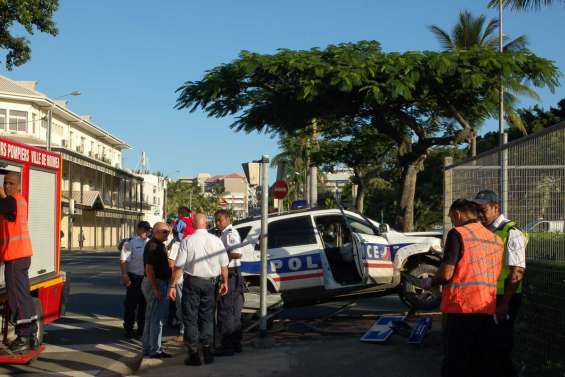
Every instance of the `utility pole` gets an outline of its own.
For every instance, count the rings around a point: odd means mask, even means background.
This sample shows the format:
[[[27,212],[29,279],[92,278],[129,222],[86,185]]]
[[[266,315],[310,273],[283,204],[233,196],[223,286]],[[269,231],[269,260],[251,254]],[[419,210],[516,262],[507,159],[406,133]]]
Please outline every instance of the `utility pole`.
[[[269,171],[269,155],[263,155],[261,161],[261,182],[262,186],[261,215],[261,229],[260,248],[261,258],[260,293],[260,336],[264,338],[267,336],[267,276],[268,270],[267,266],[268,232],[268,211]]]
[[[504,93],[502,71],[500,77],[499,100],[499,155],[500,173],[499,178],[500,186],[499,190],[500,196],[501,213],[507,213],[508,209],[508,182],[507,159],[505,156],[505,151],[502,149],[507,141],[504,130]],[[504,0],[499,0],[499,44],[499,52],[504,54],[503,16],[503,12]]]

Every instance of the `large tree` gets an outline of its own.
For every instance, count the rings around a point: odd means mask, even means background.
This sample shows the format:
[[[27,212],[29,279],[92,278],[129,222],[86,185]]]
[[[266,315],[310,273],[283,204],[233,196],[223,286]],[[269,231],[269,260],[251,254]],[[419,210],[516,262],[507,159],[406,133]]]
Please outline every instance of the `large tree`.
[[[57,27],[53,20],[53,16],[59,5],[58,0],[5,0],[0,2],[0,48],[7,50],[5,65],[8,71],[27,62],[31,57],[31,49],[29,40],[22,36],[14,36],[13,32],[15,24],[17,24],[31,35],[36,30],[55,36],[59,33]]]
[[[499,1],[503,1],[503,4],[505,7],[509,7],[515,10],[539,10],[546,7],[549,7],[560,2],[556,0],[492,0],[489,4],[490,7],[499,7]]]
[[[399,223],[405,231],[412,229],[416,180],[431,147],[458,144],[467,140],[474,126],[467,121],[491,112],[498,101],[498,87],[501,81],[508,86],[521,84],[528,79],[534,86],[547,86],[552,90],[558,83],[558,71],[554,64],[527,51],[498,53],[489,49],[473,48],[465,51],[388,53],[381,52],[378,42],[362,41],[306,51],[282,50],[272,56],[244,52],[234,62],[211,69],[201,81],[185,83],[180,89],[176,108],[194,110],[201,107],[211,116],[237,115],[231,127],[243,131],[290,132],[307,127],[316,119],[320,125],[331,125],[347,117],[358,117],[366,120],[366,124],[394,141],[403,173],[403,184],[400,202],[401,215]]]

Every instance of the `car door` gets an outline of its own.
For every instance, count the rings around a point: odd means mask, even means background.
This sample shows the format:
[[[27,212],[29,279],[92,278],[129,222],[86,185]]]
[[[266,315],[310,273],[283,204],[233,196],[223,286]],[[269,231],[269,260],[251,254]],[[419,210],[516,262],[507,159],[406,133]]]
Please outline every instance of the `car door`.
[[[387,240],[383,237],[379,236],[374,228],[364,219],[351,216],[347,216],[347,221],[352,233],[352,237],[354,241],[353,248],[356,264],[360,274],[366,283],[371,284],[384,284],[392,282],[394,271],[394,264],[391,257],[390,247]]]

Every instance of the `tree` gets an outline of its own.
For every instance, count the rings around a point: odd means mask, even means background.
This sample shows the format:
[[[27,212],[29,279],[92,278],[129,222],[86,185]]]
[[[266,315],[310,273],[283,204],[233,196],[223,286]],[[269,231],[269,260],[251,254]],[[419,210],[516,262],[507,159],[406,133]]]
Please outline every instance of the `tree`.
[[[504,7],[510,7],[515,10],[539,10],[545,7],[549,7],[559,2],[555,0],[504,0]],[[500,0],[491,0],[488,7],[498,7]]]
[[[320,126],[330,126],[347,117],[363,118],[367,126],[390,138],[398,149],[398,161],[403,173],[399,223],[405,232],[412,228],[414,216],[414,199],[417,174],[421,169],[430,149],[435,146],[457,145],[465,141],[476,128],[466,120],[490,115],[498,102],[498,88],[501,80],[506,87],[521,84],[527,80],[537,87],[547,86],[552,90],[558,83],[559,72],[553,63],[528,51],[509,52],[500,54],[490,49],[472,48],[466,51],[387,53],[381,51],[379,43],[373,40],[330,46],[323,50],[296,51],[282,50],[272,56],[243,52],[237,60],[212,69],[199,81],[185,83],[179,90],[176,108],[192,110],[202,108],[211,116],[238,115],[231,126],[238,131],[291,132],[308,127],[316,119]]]
[[[221,191],[215,190],[208,192],[202,193],[200,186],[196,183],[189,183],[178,181],[172,181],[168,184],[167,191],[167,215],[176,215],[177,211],[180,206],[186,206],[197,211],[211,214],[216,210],[220,208],[219,203],[223,193]]]
[[[395,144],[388,136],[379,134],[375,128],[365,125],[362,119],[346,119],[330,127],[326,127],[322,135],[319,151],[313,154],[315,164],[320,165],[330,172],[335,166],[344,165],[353,169],[352,183],[357,185],[357,193],[355,197],[355,207],[359,212],[363,213],[365,209],[364,203],[367,192],[370,187],[377,185],[388,185],[382,178],[387,166],[393,165],[397,162]]]
[[[53,36],[58,34],[57,26],[53,20],[53,16],[59,5],[58,0],[8,0],[0,2],[0,47],[8,51],[6,57],[5,65],[8,71],[27,62],[31,57],[31,50],[30,43],[25,37],[19,36],[13,36],[12,29],[15,23],[18,24],[30,34],[34,33],[35,29]]]

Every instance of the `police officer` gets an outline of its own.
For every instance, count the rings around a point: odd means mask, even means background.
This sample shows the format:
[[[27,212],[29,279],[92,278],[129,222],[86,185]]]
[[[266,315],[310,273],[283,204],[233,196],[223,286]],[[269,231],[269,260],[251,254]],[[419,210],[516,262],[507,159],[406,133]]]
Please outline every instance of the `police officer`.
[[[441,312],[445,314],[444,331],[444,361],[442,371],[442,377],[495,376],[493,365],[493,356],[490,350],[490,330],[493,324],[493,316],[496,312],[496,282],[502,264],[503,248],[502,241],[480,223],[477,205],[465,199],[457,199],[451,206],[449,215],[454,226],[447,235],[444,248],[444,256],[436,275],[432,278],[421,279],[420,287],[428,290],[432,286],[443,285],[441,305]]]
[[[237,247],[241,242],[240,236],[236,229],[233,228],[230,217],[227,211],[223,210],[217,210],[214,215],[216,228],[220,233],[220,238],[225,247],[230,261],[228,268],[228,293],[220,298],[218,309],[217,317],[219,332],[221,336],[221,348],[216,351],[216,356],[231,356],[236,352],[241,352],[242,348],[241,343],[242,336],[241,313],[244,301],[243,292],[243,281],[240,270],[240,261],[242,254],[242,249]]]
[[[497,283],[497,322],[493,329],[493,340],[497,359],[497,364],[502,370],[498,375],[502,377],[507,376],[517,376],[512,360],[512,353],[514,338],[514,323],[522,301],[522,282],[526,267],[525,252],[527,239],[523,232],[519,229],[514,221],[508,219],[501,213],[497,194],[490,190],[481,190],[472,201],[480,206],[482,223],[489,229],[501,238],[505,249],[502,268]]]
[[[16,313],[16,323],[15,330],[17,337],[9,346],[9,351],[15,354],[24,353],[39,346],[37,335],[37,315],[35,311],[33,300],[30,294],[30,289],[28,271],[30,267],[32,252],[32,248],[27,218],[28,210],[28,205],[20,190],[20,174],[15,172],[9,172],[4,177],[3,188],[0,188],[0,263],[5,263],[5,280],[7,292],[8,304],[11,313]]]
[[[148,240],[148,235],[151,228],[150,224],[146,221],[142,221],[137,224],[135,236],[125,242],[121,249],[120,262],[120,268],[122,276],[122,283],[126,288],[126,297],[124,303],[124,328],[126,338],[131,338],[135,336],[140,336],[143,334],[146,304],[141,287],[144,276],[144,265],[143,258],[145,246]],[[137,332],[133,331],[134,323],[137,317]]]

